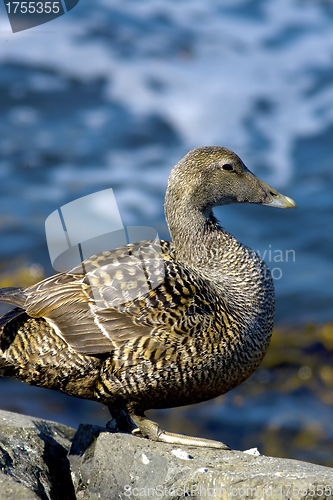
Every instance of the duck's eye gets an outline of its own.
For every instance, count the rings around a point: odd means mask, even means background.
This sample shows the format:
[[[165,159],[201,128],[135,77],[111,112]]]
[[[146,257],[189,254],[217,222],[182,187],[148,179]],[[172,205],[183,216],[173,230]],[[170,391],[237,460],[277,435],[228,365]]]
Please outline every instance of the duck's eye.
[[[233,170],[233,166],[230,164],[225,164],[221,167],[225,170],[226,170],[230,171]]]

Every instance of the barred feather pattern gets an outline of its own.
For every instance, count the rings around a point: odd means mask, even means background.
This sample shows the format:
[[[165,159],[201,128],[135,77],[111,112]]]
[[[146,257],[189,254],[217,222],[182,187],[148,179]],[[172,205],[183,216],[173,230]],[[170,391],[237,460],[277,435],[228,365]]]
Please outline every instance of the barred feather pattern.
[[[208,282],[192,269],[177,262],[172,243],[162,241],[136,244],[100,254],[85,262],[86,274],[78,274],[79,268],[70,273],[57,275],[25,290],[26,301],[24,310],[17,308],[19,315],[1,328],[0,357],[6,375],[14,376],[29,383],[58,390],[74,396],[96,400],[113,407],[143,413],[146,409],[172,407],[205,400],[226,392],[246,379],[260,363],[268,345],[270,334],[263,341],[257,331],[242,331],[243,322],[239,310],[233,312],[221,294],[217,295]],[[154,272],[161,274],[161,283],[141,296],[140,290]],[[119,302],[119,291],[126,293],[134,288],[137,292],[138,298]],[[146,280],[142,278],[142,257],[144,253]],[[265,323],[261,326],[270,332],[271,325]],[[162,267],[159,252],[162,247]]]
[[[193,156],[199,156],[201,172],[194,171],[195,163],[180,162],[171,173],[166,199],[166,214],[173,242],[155,240],[136,243],[95,255],[67,273],[58,274],[26,289],[0,289],[0,299],[17,307],[0,320],[0,369],[4,375],[13,376],[34,385],[51,388],[73,396],[99,401],[116,410],[127,410],[130,414],[141,415],[148,409],[173,407],[201,402],[223,394],[247,379],[259,365],[269,345],[274,320],[274,288],[270,272],[263,260],[252,250],[238,242],[233,236],[220,227],[208,206],[227,203],[231,195],[227,193],[217,204],[217,187],[212,184],[210,200],[209,181],[228,175],[215,165],[233,162],[234,168],[239,170],[238,177],[232,177],[236,191],[242,174],[252,191],[250,196],[242,184],[236,199],[258,203],[268,195],[250,176],[239,158],[224,148],[204,148]],[[219,188],[223,193],[228,189],[222,184]],[[204,162],[207,152],[209,163]]]

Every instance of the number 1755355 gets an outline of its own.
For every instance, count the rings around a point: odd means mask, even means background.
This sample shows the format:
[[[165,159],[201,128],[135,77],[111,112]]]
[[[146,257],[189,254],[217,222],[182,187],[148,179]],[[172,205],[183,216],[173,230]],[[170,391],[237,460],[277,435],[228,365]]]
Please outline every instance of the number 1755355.
[[[60,1],[48,1],[44,2],[26,1],[18,1],[14,2],[7,2],[6,6],[8,14],[19,14],[17,13],[26,14],[28,13],[33,14],[48,14],[52,13],[55,14],[59,13],[60,9]]]

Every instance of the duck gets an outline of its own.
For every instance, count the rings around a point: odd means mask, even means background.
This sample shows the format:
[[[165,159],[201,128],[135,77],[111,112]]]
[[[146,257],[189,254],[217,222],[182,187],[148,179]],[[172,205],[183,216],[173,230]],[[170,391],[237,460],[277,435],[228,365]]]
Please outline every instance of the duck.
[[[226,393],[247,379],[260,364],[268,348],[273,328],[275,305],[273,280],[268,267],[260,256],[225,230],[214,216],[214,207],[232,204],[256,204],[280,208],[296,208],[296,203],[255,176],[235,153],[223,146],[198,147],[189,152],[171,169],[165,199],[165,214],[172,241],[156,240],[140,241],[94,255],[70,271],[57,274],[27,288],[4,288],[0,290],[0,301],[16,306],[0,319],[0,370],[2,375],[14,377],[30,384],[63,392],[71,396],[97,401],[108,407],[112,418],[110,428],[166,443],[229,449],[225,443],[165,431],[144,415],[147,410],[178,407],[203,402]]]

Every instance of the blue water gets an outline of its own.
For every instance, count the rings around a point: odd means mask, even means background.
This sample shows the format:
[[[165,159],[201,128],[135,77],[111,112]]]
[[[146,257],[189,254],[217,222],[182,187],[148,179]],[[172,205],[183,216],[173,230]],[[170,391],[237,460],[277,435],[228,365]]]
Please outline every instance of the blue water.
[[[47,250],[44,227],[46,217],[65,203],[106,188],[113,188],[124,225],[145,225],[154,227],[162,237],[169,238],[163,212],[163,199],[169,170],[190,149],[204,145],[221,145],[235,150],[254,173],[297,202],[297,211],[285,211],[256,206],[228,206],[215,210],[222,225],[242,241],[261,253],[274,272],[277,300],[276,323],[281,324],[321,323],[333,320],[333,10],[329,2],[286,0],[214,0],[209,2],[158,0],[95,0],[89,3],[81,1],[70,13],[45,25],[15,34],[11,33],[4,6],[0,5],[0,269],[13,269],[22,263],[43,265],[46,275],[53,272]]]

